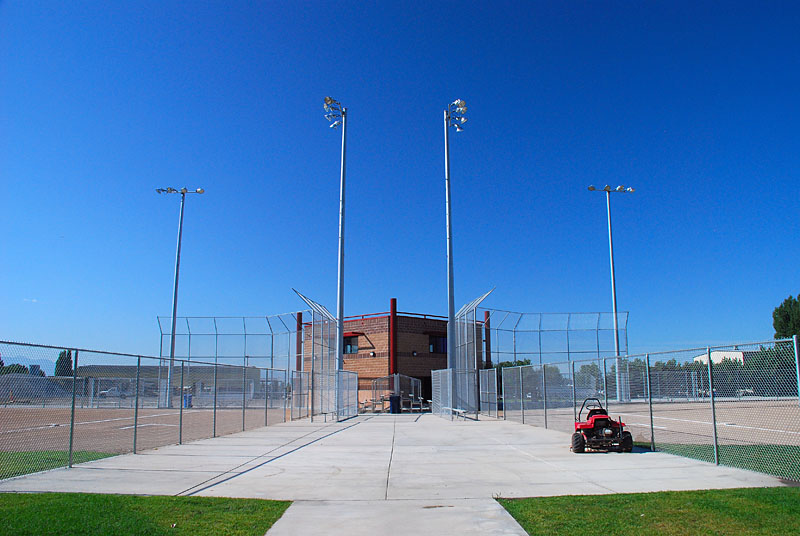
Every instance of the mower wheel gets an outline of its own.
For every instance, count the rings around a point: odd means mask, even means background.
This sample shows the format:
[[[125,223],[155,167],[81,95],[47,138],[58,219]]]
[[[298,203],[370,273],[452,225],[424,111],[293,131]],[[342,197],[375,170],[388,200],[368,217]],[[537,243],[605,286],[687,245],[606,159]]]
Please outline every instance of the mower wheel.
[[[622,452],[630,453],[633,449],[633,440],[631,432],[624,431],[622,435],[622,439],[621,448]]]
[[[572,436],[571,441],[571,450],[575,453],[583,453],[585,450],[585,439],[583,435],[579,432],[575,432]]]

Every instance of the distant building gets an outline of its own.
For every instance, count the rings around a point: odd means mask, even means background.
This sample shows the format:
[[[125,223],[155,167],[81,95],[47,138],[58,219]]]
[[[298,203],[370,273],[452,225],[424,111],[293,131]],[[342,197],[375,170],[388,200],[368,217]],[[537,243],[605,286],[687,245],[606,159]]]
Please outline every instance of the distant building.
[[[712,364],[720,364],[725,360],[736,361],[742,364],[744,364],[749,356],[752,352],[748,352],[736,350],[713,350],[711,353],[711,358]],[[707,364],[708,362],[708,356],[706,352],[693,358],[693,361],[698,363]]]

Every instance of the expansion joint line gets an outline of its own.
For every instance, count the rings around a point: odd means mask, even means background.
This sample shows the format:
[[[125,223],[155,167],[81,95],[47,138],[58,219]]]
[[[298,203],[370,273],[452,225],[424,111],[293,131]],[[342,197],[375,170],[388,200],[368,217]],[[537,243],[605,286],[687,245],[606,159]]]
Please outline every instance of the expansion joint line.
[[[389,478],[390,480],[391,467],[393,459],[393,454],[395,442],[396,430],[396,426],[397,422],[395,417],[393,425],[392,443],[389,462],[387,470],[386,484],[385,489],[385,500],[388,500]]]
[[[238,473],[232,473],[238,469],[270,454],[276,451],[333,425],[328,425],[303,435],[284,444],[276,447],[237,466],[232,468],[176,494],[179,496],[191,496],[250,472],[278,459],[282,458],[316,442],[348,429],[358,425],[360,421],[343,428],[339,429],[312,440],[307,443],[298,446],[282,454],[278,455],[250,468]],[[229,474],[231,475],[221,480],[211,483],[212,481]]]

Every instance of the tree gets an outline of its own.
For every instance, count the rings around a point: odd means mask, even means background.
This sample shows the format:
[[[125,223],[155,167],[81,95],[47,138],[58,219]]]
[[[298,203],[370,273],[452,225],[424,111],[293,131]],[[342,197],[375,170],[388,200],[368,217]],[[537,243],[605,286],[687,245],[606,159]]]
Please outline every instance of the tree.
[[[800,294],[796,299],[790,295],[777,307],[773,310],[773,325],[775,332],[775,339],[786,338],[790,338],[794,335],[800,336]]]
[[[526,366],[531,365],[530,359],[521,359],[523,360],[505,361],[499,362],[494,365],[494,368],[500,369],[509,367]]]
[[[54,376],[73,376],[73,367],[71,354],[71,350],[62,350],[59,354],[55,365],[55,369]]]
[[[0,374],[10,374],[14,373],[23,374],[28,374],[29,372],[28,368],[20,364],[11,364],[10,366],[5,366],[0,370]]]
[[[2,357],[0,354],[0,370],[5,366],[3,360],[2,361]]]

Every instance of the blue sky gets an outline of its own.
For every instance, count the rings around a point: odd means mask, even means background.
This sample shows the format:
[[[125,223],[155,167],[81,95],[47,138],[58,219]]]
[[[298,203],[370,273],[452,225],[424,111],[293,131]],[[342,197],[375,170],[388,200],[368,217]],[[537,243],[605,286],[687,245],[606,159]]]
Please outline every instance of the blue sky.
[[[204,187],[207,193],[186,199],[179,315],[260,315],[302,309],[292,286],[335,310],[340,139],[323,118],[322,97],[332,95],[349,108],[348,139],[345,315],[382,311],[397,296],[400,310],[447,314],[442,109],[457,97],[469,105],[466,131],[451,137],[456,307],[496,285],[486,306],[521,311],[610,311],[605,199],[586,186],[628,184],[638,191],[612,198],[619,309],[630,311],[630,350],[639,351],[772,338],[771,312],[788,294],[798,294],[798,165],[800,158],[800,12],[794,3],[592,2],[26,2],[0,2],[0,339],[157,354],[157,315],[170,315],[179,197],[156,195],[155,187]]]

